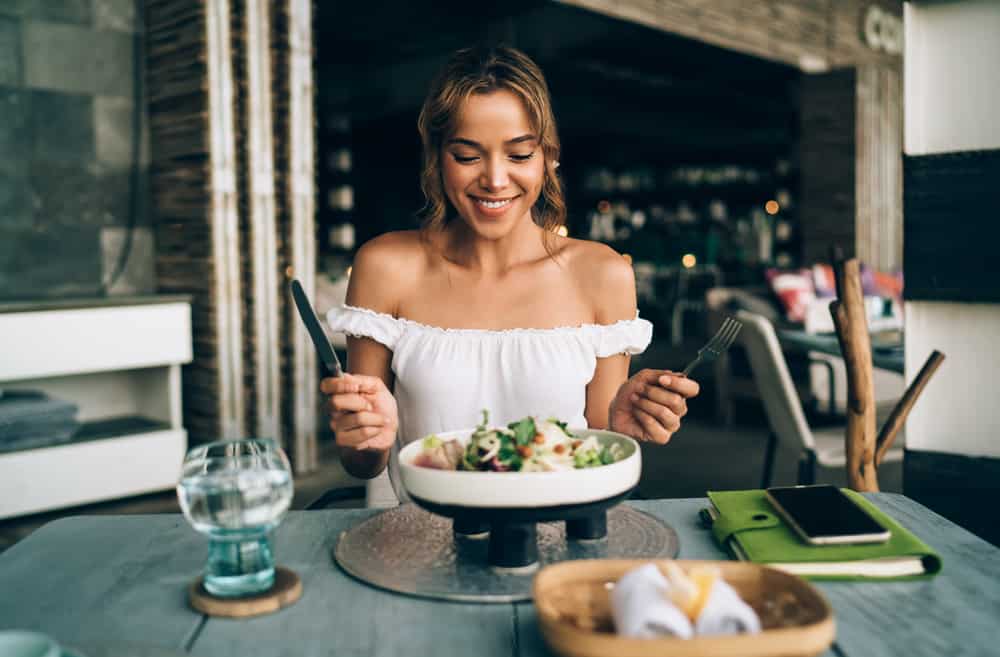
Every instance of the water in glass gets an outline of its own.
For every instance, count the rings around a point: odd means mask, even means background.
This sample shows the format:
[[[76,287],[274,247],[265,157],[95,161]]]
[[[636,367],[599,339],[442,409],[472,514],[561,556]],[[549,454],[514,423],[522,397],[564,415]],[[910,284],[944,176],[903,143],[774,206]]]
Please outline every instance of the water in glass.
[[[204,585],[209,593],[222,597],[236,597],[259,593],[271,587],[274,581],[274,557],[267,534],[280,523],[292,500],[293,484],[287,458],[274,441],[258,440],[243,440],[215,443],[193,448],[185,459],[182,475],[177,487],[180,504],[185,515],[194,528],[209,537],[209,554],[205,572]]]

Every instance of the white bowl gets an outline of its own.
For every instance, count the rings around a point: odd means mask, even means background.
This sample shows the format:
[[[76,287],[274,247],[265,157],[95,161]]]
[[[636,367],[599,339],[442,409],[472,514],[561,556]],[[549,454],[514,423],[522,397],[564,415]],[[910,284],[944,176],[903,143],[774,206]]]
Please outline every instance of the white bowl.
[[[572,432],[580,439],[595,435],[602,445],[617,443],[621,445],[625,456],[614,463],[595,467],[551,472],[494,472],[441,470],[414,465],[413,461],[422,450],[422,440],[413,441],[399,452],[401,480],[410,496],[439,505],[489,509],[527,509],[582,504],[604,500],[625,493],[637,485],[641,472],[641,452],[636,441],[622,434],[599,429],[576,429]],[[436,434],[443,440],[458,439],[464,446],[474,430],[468,429]]]

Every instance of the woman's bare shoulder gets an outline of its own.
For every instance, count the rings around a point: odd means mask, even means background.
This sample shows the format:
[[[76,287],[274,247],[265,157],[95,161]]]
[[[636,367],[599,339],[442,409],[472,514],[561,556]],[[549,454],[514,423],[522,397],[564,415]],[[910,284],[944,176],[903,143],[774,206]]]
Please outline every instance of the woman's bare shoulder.
[[[588,240],[564,238],[564,242],[558,250],[574,277],[581,283],[592,285],[609,286],[620,291],[621,285],[626,284],[634,286],[634,274],[630,263],[625,257],[604,243]]]
[[[624,319],[633,319],[636,311],[635,280],[633,270],[629,261],[608,245],[594,241],[567,238],[561,251],[570,272],[592,306],[598,323],[608,323]]]
[[[367,263],[384,264],[389,260],[398,265],[397,260],[401,258],[408,262],[412,260],[421,259],[425,251],[425,246],[420,231],[413,230],[397,231],[384,233],[369,240],[360,247],[355,257],[355,261],[362,259]]]
[[[369,308],[394,315],[399,302],[419,280],[422,272],[426,269],[428,258],[426,246],[418,230],[385,233],[370,240],[360,247],[353,260],[347,299],[347,304]]]

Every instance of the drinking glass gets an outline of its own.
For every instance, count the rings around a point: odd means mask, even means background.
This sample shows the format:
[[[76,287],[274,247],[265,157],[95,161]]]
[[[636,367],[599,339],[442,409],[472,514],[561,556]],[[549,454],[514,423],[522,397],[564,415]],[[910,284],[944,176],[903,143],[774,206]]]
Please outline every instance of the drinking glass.
[[[221,597],[237,597],[251,595],[268,590],[275,583],[274,557],[268,535],[280,522],[292,501],[293,483],[287,455],[272,439],[245,439],[210,443],[190,448],[184,460],[177,492],[182,512],[194,528],[209,538],[208,558],[204,575],[204,587],[210,594]]]

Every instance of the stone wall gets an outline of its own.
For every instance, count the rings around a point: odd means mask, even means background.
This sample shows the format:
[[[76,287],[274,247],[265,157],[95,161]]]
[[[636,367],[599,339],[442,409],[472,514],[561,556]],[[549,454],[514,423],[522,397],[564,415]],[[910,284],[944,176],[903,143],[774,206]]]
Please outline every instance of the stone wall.
[[[138,0],[3,0],[0,4],[0,300],[146,293],[155,290],[154,251],[148,211],[148,153],[141,63],[143,40],[142,23]]]

